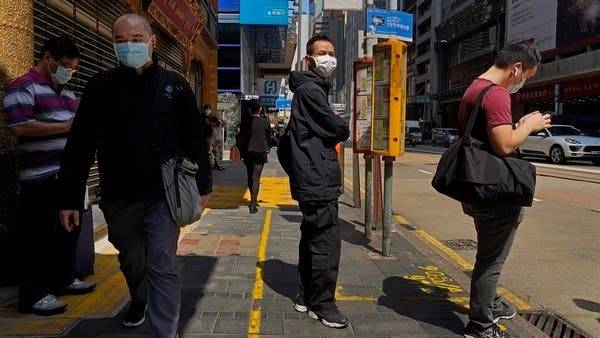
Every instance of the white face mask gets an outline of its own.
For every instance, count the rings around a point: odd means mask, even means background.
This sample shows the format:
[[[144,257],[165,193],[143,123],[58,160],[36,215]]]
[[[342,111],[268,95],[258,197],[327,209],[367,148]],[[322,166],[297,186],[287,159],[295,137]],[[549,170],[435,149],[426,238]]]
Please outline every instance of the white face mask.
[[[205,112],[206,115],[212,114],[210,113],[212,112],[211,109],[206,109]]]
[[[315,66],[313,70],[314,72],[322,77],[327,77],[331,75],[336,68],[337,64],[337,61],[335,57],[328,55],[321,55],[313,58],[315,62]]]
[[[514,94],[518,92],[524,85],[526,81],[525,77],[522,75],[521,74],[522,80],[517,84],[511,84],[507,89],[509,93],[510,94]],[[515,72],[515,76],[516,78],[517,71]]]

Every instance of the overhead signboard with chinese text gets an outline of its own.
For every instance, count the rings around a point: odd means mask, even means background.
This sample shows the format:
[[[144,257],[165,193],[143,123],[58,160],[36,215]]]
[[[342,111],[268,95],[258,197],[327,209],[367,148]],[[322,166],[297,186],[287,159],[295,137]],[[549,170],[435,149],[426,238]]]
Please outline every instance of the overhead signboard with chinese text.
[[[409,42],[413,41],[413,15],[406,12],[379,9],[371,7],[367,9],[366,28],[368,37],[395,38]]]
[[[179,42],[187,48],[191,48],[196,35],[200,32],[201,27],[206,21],[206,16],[197,2],[193,0],[153,0],[147,10],[151,17],[155,20]]]
[[[287,0],[240,0],[240,24],[247,25],[288,25],[289,11]]]

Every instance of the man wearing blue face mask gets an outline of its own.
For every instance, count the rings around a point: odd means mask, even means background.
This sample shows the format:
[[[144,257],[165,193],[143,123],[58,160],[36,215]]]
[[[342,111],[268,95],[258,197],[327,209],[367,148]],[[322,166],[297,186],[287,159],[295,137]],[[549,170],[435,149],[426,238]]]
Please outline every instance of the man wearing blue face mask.
[[[126,14],[118,19],[113,26],[114,51],[120,64],[117,68],[97,74],[89,82],[84,93],[67,143],[59,177],[63,185],[64,195],[62,202],[61,220],[66,229],[73,230],[79,226],[79,212],[88,171],[96,153],[99,168],[101,197],[100,206],[107,222],[109,240],[119,251],[118,258],[130,292],[131,302],[122,322],[125,327],[137,327],[143,325],[147,315],[155,337],[177,337],[181,298],[176,259],[177,246],[180,229],[171,216],[165,197],[161,169],[161,160],[166,156],[184,156],[196,162],[199,167],[196,183],[204,206],[211,190],[211,176],[203,120],[192,91],[185,78],[158,65],[151,55],[157,41],[147,20],[137,14]]]
[[[22,251],[18,252],[20,272],[18,280],[19,286],[19,311],[24,312],[32,312],[39,315],[51,315],[64,311],[67,305],[55,297],[59,293],[81,294],[91,292],[95,285],[75,278],[74,253],[79,231],[67,232],[60,225],[58,216],[59,206],[56,201],[59,194],[59,186],[57,176],[61,159],[72,120],[78,105],[74,93],[63,86],[77,69],[79,58],[79,50],[71,39],[64,37],[49,40],[42,46],[38,63],[29,72],[15,80],[8,89],[4,102],[4,110],[11,130],[18,140],[19,155],[18,159],[20,188],[19,205],[20,212],[18,246]]]

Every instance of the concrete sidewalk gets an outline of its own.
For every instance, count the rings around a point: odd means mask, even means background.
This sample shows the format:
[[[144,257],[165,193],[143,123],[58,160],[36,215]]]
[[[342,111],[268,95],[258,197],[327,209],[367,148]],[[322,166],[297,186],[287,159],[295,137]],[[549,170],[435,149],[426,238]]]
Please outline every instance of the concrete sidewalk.
[[[181,321],[181,331],[184,337],[217,336],[238,337],[285,336],[437,337],[458,337],[462,335],[468,297],[468,280],[461,270],[445,261],[419,242],[404,234],[406,229],[394,224],[392,235],[392,257],[387,258],[380,256],[381,238],[377,230],[371,240],[364,238],[363,211],[350,207],[346,202],[347,198],[341,198],[340,210],[343,244],[337,296],[339,309],[350,318],[350,326],[341,330],[331,329],[293,310],[293,299],[297,289],[297,274],[296,270],[301,214],[294,201],[290,199],[288,181],[272,154],[263,174],[259,212],[253,215],[248,212],[248,195],[245,188],[245,169],[241,163],[223,162],[227,170],[215,173],[215,188],[209,208],[201,221],[184,229],[179,244],[180,275],[183,285],[183,305]],[[138,329],[125,329],[120,327],[121,312],[114,317],[79,320],[66,337],[150,337],[150,332],[148,323]],[[518,318],[501,324],[512,334],[519,337],[543,336],[525,321]],[[124,283],[120,280],[111,283]]]

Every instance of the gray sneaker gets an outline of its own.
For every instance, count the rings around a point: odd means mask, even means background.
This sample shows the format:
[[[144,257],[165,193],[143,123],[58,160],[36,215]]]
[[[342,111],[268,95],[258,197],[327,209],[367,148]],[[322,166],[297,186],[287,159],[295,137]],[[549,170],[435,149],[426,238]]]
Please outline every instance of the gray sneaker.
[[[25,313],[33,313],[37,315],[44,316],[48,316],[58,314],[63,312],[67,309],[67,304],[59,300],[53,295],[48,294],[30,306],[25,306],[19,305],[19,311]]]
[[[80,279],[75,278],[73,282],[68,286],[62,290],[61,291],[62,294],[78,295],[83,294],[89,293],[93,291],[96,285],[95,283],[84,281],[78,280]]]

